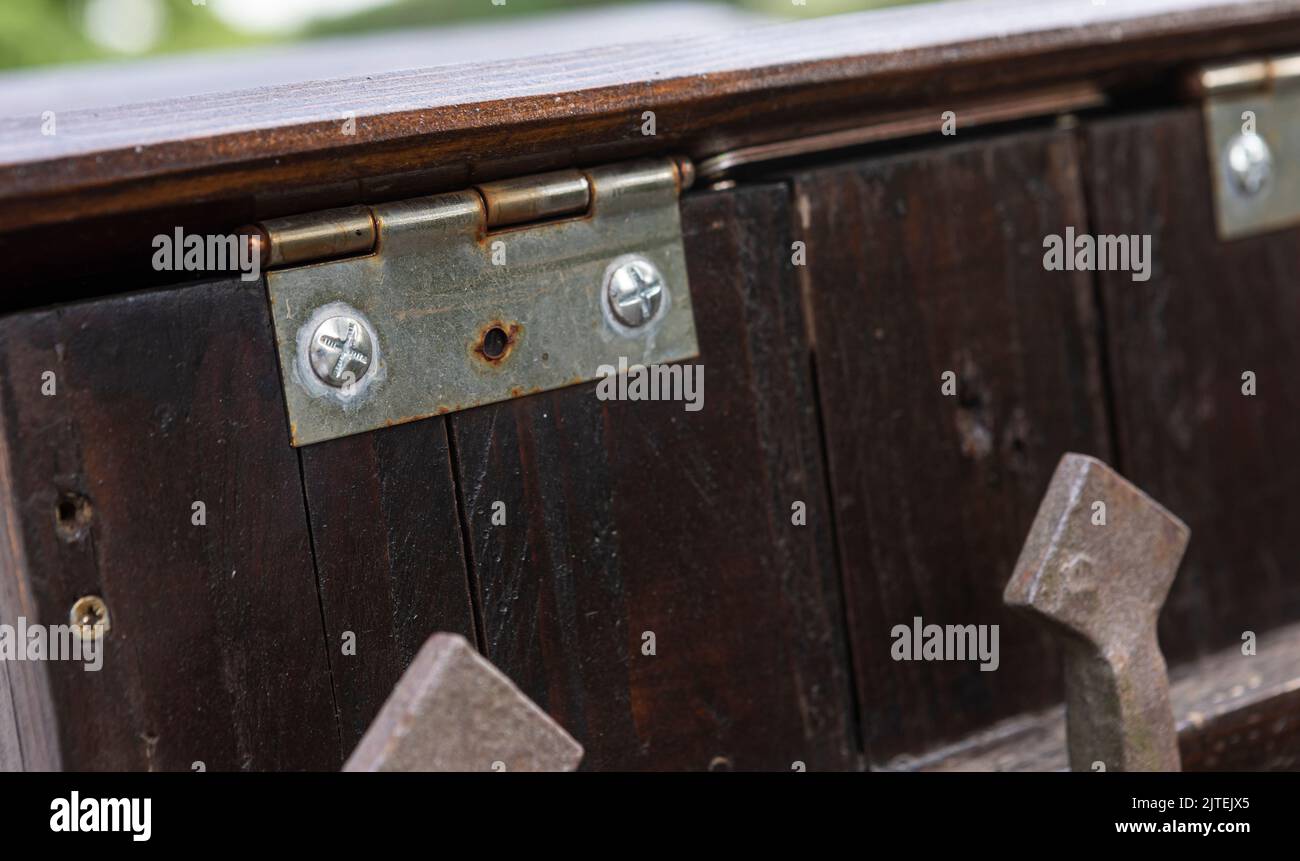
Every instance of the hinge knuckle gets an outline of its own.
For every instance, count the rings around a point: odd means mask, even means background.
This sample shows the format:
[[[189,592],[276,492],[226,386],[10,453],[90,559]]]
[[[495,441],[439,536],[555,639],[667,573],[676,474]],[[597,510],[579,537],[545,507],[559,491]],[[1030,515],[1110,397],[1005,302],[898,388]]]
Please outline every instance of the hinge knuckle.
[[[528,177],[479,184],[476,188],[484,200],[488,228],[498,228],[586,212],[590,204],[591,190],[587,176],[580,171],[568,170]]]
[[[376,232],[373,214],[368,206],[353,206],[303,215],[267,220],[259,225],[268,243],[267,264],[271,268],[368,253],[374,247]]]

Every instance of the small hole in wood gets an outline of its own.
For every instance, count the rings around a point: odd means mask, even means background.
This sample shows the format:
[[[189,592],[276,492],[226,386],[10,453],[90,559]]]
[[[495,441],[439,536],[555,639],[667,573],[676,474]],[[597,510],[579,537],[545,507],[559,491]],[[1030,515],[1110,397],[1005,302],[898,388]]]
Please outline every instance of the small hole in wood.
[[[64,541],[73,542],[82,538],[87,533],[92,514],[92,508],[90,502],[86,497],[76,493],[67,492],[60,495],[55,508],[56,532]]]

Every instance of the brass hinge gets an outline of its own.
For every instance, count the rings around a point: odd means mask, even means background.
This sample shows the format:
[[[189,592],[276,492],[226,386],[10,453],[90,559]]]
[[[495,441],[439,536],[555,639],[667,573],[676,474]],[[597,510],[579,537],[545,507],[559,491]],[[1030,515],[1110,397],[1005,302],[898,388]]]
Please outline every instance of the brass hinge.
[[[1300,53],[1199,69],[1192,79],[1193,91],[1202,98],[1211,182],[1214,192],[1217,229],[1222,240],[1242,238],[1300,223],[1300,85]]]
[[[358,206],[266,221],[254,227],[263,258],[293,445],[304,445],[595,379],[603,366],[667,363],[698,355],[677,200],[694,176],[688,160],[664,158],[485,183],[463,191],[373,206]]]

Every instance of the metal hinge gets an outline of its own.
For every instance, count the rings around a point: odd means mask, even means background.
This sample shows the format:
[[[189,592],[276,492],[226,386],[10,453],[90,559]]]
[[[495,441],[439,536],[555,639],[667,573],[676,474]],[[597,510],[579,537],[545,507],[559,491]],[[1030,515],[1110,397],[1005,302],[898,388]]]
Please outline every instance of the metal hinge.
[[[360,206],[265,221],[254,228],[268,271],[266,277],[293,445],[304,445],[595,379],[603,366],[667,363],[698,355],[677,200],[694,176],[689,161],[665,158],[486,183],[464,191],[372,206]]]
[[[1192,79],[1194,91],[1202,98],[1218,233],[1222,239],[1237,239],[1300,223],[1300,105],[1300,53],[1206,68],[1197,72]]]
[[[701,181],[711,183],[726,182],[742,169],[839,151],[868,144],[935,134],[956,134],[958,124],[964,129],[1052,116],[1065,116],[1074,112],[1103,107],[1107,102],[1106,94],[1093,82],[1079,82],[1038,88],[966,102],[959,112],[945,112],[936,107],[918,108],[874,116],[865,124],[730,149],[699,161],[696,170]]]

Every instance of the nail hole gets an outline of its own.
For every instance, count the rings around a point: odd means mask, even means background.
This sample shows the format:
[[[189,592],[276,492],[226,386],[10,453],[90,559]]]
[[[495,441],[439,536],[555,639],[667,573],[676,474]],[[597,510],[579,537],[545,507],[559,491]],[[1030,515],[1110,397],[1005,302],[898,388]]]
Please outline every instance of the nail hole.
[[[92,513],[92,508],[89,500],[80,494],[72,493],[62,493],[55,505],[56,531],[65,542],[74,542],[82,538],[87,533]]]
[[[492,327],[483,335],[482,348],[483,355],[489,359],[497,359],[503,354],[508,342],[508,335],[501,327]]]

